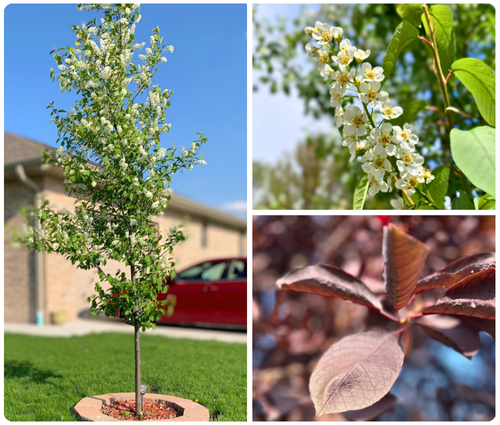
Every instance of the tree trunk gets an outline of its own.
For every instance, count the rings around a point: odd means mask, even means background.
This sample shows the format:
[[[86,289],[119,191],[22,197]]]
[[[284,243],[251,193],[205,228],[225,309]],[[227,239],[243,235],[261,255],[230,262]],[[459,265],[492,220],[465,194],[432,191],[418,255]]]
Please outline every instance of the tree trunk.
[[[136,304],[134,315],[135,353],[135,397],[136,413],[141,413],[144,409],[143,397],[141,393],[141,369],[140,346],[140,329],[139,316],[140,312],[139,308],[139,304],[137,301]],[[134,288],[134,296],[136,296],[135,285],[135,270],[134,265],[131,265],[131,275]]]
[[[136,413],[141,413],[144,409],[143,397],[141,393],[141,369],[140,346],[140,327],[139,322],[137,316],[134,320],[135,336],[135,393],[136,409]],[[137,308],[135,312],[138,312]]]

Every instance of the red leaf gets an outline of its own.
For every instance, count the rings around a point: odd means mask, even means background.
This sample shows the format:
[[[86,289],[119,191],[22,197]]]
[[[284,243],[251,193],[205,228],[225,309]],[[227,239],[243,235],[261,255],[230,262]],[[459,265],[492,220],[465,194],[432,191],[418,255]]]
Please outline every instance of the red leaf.
[[[478,330],[461,321],[459,318],[451,316],[430,316],[419,318],[415,322],[422,330],[435,339],[447,346],[452,348],[469,359],[478,351],[480,343]]]
[[[366,408],[360,410],[350,411],[346,412],[343,414],[346,419],[352,421],[369,421],[373,420],[377,418],[384,413],[390,410],[398,400],[397,397],[389,393],[380,400],[374,404]]]
[[[463,257],[453,262],[445,268],[418,281],[418,282],[415,292],[418,293],[430,288],[439,288],[437,287],[449,288],[461,280],[473,273],[495,266],[495,253],[487,252],[482,252]]]
[[[495,320],[487,319],[483,319],[475,317],[469,316],[459,316],[461,319],[479,331],[483,331],[491,335],[495,340]]]
[[[436,304],[427,308],[422,311],[423,314],[454,314],[477,317],[487,319],[495,319],[495,268],[490,268],[469,276],[448,289],[443,297],[436,302]]]
[[[385,291],[390,302],[397,311],[406,306],[412,295],[420,275],[429,251],[427,245],[406,234],[395,226],[389,223],[389,227],[384,227],[383,245],[384,269]]]
[[[365,284],[357,279],[353,276],[336,267],[323,264],[308,266],[298,269],[293,270],[278,280],[277,283],[280,289],[293,290],[322,295],[328,297],[335,297],[361,304],[378,311],[382,310],[381,303],[373,293],[367,288]]]
[[[316,411],[316,417],[328,413],[335,413],[363,409],[374,404],[387,394],[396,380],[402,368],[404,357],[403,350],[398,341],[397,335],[383,331],[370,331],[345,337],[326,351],[319,361],[311,377],[310,384],[310,392]]]

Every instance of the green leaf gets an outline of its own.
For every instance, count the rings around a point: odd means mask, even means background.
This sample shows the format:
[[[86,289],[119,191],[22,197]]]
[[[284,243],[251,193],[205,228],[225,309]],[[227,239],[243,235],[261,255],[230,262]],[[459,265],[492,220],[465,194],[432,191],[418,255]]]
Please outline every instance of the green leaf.
[[[491,69],[482,61],[474,58],[464,58],[454,62],[451,67],[455,74],[465,86],[473,96],[476,102],[479,111],[488,124],[495,126],[495,75]]]
[[[438,167],[433,171],[434,179],[427,187],[428,191],[434,202],[440,209],[445,209],[444,198],[447,194],[449,181],[450,169],[447,165],[443,165]]]
[[[407,21],[403,21],[396,29],[389,44],[387,52],[383,62],[384,75],[385,77],[382,86],[395,69],[396,63],[399,56],[404,47],[412,41],[418,38],[419,33],[416,27]]]
[[[461,190],[458,192],[460,193],[460,197],[456,198],[452,201],[452,210],[471,210],[475,209],[473,204],[467,197],[465,193]]]
[[[363,172],[361,176],[356,185],[354,193],[353,202],[353,210],[362,210],[366,197],[368,191],[369,185],[367,174]]]
[[[417,100],[405,106],[403,114],[397,118],[390,121],[393,126],[398,126],[403,127],[405,123],[410,123],[414,122],[418,115],[421,111],[426,109],[427,103],[423,100]]]
[[[435,37],[442,70],[445,78],[451,69],[451,65],[455,61],[456,53],[455,37],[453,27],[453,20],[451,11],[446,5],[432,5],[429,9],[431,23],[431,27],[435,29]],[[425,14],[422,14],[422,20],[428,39],[430,35]]]
[[[418,210],[434,210],[434,211],[436,210],[433,206],[426,204],[420,206],[419,205]]]
[[[395,7],[398,15],[403,19],[418,27],[421,25],[421,16],[422,12],[420,4],[397,4]]]
[[[495,193],[495,129],[487,126],[481,126],[468,131],[463,131],[453,128],[450,134],[452,155],[455,162],[461,170],[473,184],[487,193]]]
[[[488,194],[486,194],[482,197],[475,197],[474,200],[474,205],[476,210],[494,210],[495,208],[495,198]]]
[[[130,193],[129,197],[132,202],[134,199],[134,193]]]

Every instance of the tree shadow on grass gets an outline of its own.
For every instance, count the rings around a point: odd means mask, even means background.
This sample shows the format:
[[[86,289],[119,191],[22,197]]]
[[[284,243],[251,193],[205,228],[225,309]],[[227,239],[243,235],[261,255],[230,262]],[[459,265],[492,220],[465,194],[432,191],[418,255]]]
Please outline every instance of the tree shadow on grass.
[[[48,378],[62,378],[62,375],[53,372],[49,370],[45,370],[34,366],[33,363],[26,361],[20,361],[13,360],[9,361],[5,361],[4,368],[4,379],[23,378],[29,378],[32,382],[37,383],[52,383],[47,381]]]

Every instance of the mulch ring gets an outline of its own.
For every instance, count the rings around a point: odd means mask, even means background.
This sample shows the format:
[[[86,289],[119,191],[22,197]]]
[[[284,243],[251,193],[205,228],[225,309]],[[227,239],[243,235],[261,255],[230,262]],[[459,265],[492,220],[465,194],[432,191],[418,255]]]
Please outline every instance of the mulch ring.
[[[104,406],[100,409],[103,414],[121,420],[158,420],[173,419],[181,415],[177,410],[161,402],[154,400],[144,399],[144,414],[141,416],[135,414],[135,400],[118,400],[108,405]]]

